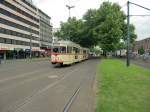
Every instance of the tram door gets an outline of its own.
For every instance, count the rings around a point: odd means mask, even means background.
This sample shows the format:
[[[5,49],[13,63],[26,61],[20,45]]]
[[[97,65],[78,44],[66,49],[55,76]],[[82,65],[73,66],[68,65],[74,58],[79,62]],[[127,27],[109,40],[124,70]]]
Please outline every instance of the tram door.
[[[75,61],[77,58],[77,56],[76,47],[73,47],[73,52]]]
[[[78,48],[75,48],[75,59],[78,59]]]

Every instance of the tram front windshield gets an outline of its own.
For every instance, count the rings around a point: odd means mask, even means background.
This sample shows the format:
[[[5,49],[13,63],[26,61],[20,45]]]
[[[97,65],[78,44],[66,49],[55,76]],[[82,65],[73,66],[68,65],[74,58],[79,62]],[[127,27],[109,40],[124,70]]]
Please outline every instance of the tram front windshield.
[[[66,53],[66,47],[62,46],[58,46],[60,47],[54,47],[53,50],[54,53]]]
[[[54,47],[53,50],[54,53],[59,53],[59,48],[58,47]]]

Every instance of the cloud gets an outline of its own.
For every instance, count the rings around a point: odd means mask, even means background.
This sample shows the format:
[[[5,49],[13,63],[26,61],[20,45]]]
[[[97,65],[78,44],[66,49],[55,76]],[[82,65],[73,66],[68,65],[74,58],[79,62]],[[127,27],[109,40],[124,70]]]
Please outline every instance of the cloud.
[[[36,6],[38,4],[40,0],[33,0],[33,2]]]
[[[76,18],[81,18],[86,11],[91,8],[98,8],[103,1],[107,1],[105,0],[33,0],[37,7],[38,7],[51,17],[52,19],[51,21],[54,27],[59,27],[60,23],[60,21],[66,21],[68,18],[68,9],[66,8],[66,4],[70,4],[75,6],[76,7],[71,10],[71,15],[74,16],[78,17]],[[135,25],[136,31],[138,35],[138,40],[144,38],[149,37],[150,35],[150,30],[149,32],[150,26],[150,17],[131,17],[131,23],[133,23]],[[150,11],[148,11],[146,10],[133,5],[131,5],[130,10],[130,14],[135,15],[146,14],[150,14]],[[127,5],[126,7],[127,0],[108,0],[111,2],[116,2],[120,4],[121,7],[122,5],[122,9],[126,14],[127,10]],[[146,7],[150,7],[150,1],[148,0],[130,0],[130,1],[141,5]]]
[[[149,17],[142,17],[144,18],[140,17],[142,18],[135,18],[135,21],[133,22],[136,28],[136,32],[138,35],[137,41],[138,40],[140,40],[144,38],[150,37],[150,21],[149,23],[150,19]]]
[[[130,17],[130,22],[135,25],[136,31],[136,32],[138,36],[137,40],[140,40],[144,38],[150,37],[150,30],[149,32],[150,26],[150,16],[144,17],[136,16],[134,17]],[[144,9],[137,6],[131,4],[130,7],[130,15],[150,15],[150,11]],[[143,6],[149,8],[150,6],[150,1],[148,0],[129,0],[129,1]],[[112,2],[116,2],[120,4],[120,6],[123,6],[122,9],[126,14],[127,12],[127,6],[124,4],[126,4],[128,0],[108,0]]]
[[[37,0],[33,0],[34,4],[39,8],[42,10],[52,18],[52,20],[51,20],[54,27],[59,27],[60,23],[60,21],[66,21],[68,19],[69,13],[69,12],[66,6],[67,4],[72,5],[73,5],[76,7],[71,10],[71,14],[72,16],[76,16],[77,18],[81,18],[83,14],[87,11],[87,9],[91,8],[95,8],[99,7],[99,6],[101,2],[98,1],[100,0],[91,0],[87,2],[87,0],[70,0],[72,2],[69,2],[69,0]]]

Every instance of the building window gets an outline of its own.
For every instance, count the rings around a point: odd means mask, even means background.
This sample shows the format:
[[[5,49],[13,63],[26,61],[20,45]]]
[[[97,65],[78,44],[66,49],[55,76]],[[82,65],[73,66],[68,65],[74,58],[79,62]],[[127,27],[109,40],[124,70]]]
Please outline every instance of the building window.
[[[12,9],[25,16],[28,17],[33,20],[37,22],[38,22],[40,21],[31,15],[20,9],[6,1],[5,1],[1,3],[8,7]]]
[[[12,44],[12,40],[10,39],[6,39],[6,44]]]
[[[0,43],[5,43],[5,39],[0,37]]]
[[[30,46],[30,42],[27,42],[18,40],[8,39],[0,37],[0,43],[10,44],[19,45]],[[32,46],[35,47],[39,47],[39,44],[37,43],[32,43]]]
[[[11,35],[21,37],[30,39],[31,36],[26,34],[20,33],[15,31],[7,30],[9,29],[0,28],[0,33],[7,34],[7,35]],[[32,36],[32,40],[37,40],[38,42],[38,37]]]
[[[22,0],[23,2],[29,6],[36,11],[36,8],[29,3],[25,0]]]
[[[13,18],[22,22],[30,25],[34,27],[39,28],[39,25],[33,23],[21,17],[15,15],[1,8],[0,9],[0,13],[1,13],[9,17]]]

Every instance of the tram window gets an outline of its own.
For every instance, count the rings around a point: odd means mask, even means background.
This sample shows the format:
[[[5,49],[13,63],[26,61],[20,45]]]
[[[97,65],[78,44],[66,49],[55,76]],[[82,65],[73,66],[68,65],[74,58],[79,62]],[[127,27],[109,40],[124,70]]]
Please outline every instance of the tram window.
[[[74,53],[76,50],[76,48],[74,46],[73,49]]]
[[[59,51],[59,48],[53,48],[53,52],[56,53],[60,52]]]
[[[80,53],[80,49],[77,49],[77,53]]]
[[[71,53],[72,51],[72,47],[67,47],[67,53]]]
[[[86,50],[83,50],[83,53],[86,54]]]
[[[77,53],[77,48],[75,47],[73,47],[73,52],[76,53]]]
[[[66,47],[60,47],[61,54],[62,53],[66,53]]]
[[[77,48],[75,49],[75,53],[79,53],[80,50]]]

